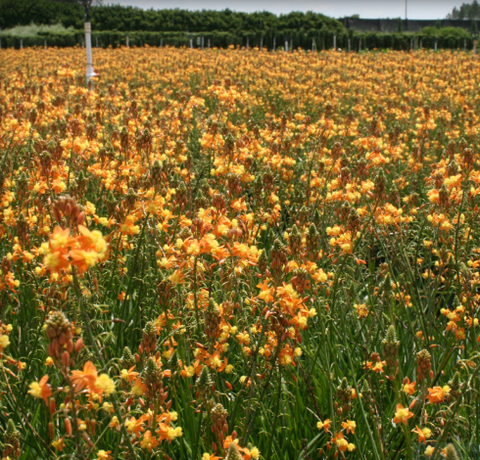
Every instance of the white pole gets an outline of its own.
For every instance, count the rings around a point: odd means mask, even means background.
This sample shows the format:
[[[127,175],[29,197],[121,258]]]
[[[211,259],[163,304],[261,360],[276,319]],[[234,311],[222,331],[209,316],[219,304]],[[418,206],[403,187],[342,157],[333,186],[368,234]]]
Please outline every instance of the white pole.
[[[334,35],[333,40],[333,45],[335,52],[337,48],[336,41],[337,43],[337,39],[336,35]]]
[[[20,42],[20,49],[23,49],[23,40],[21,37]]]
[[[86,72],[87,86],[91,85],[90,84],[91,78],[96,75],[93,69],[92,49],[91,42],[91,22],[85,22],[85,37],[86,49],[87,61]]]
[[[351,40],[349,37],[348,42],[348,51],[351,51]]]
[[[263,49],[263,36],[261,36],[260,43],[260,51],[264,50]]]
[[[128,49],[129,45],[129,36],[127,33],[126,38],[126,46]]]
[[[288,41],[286,38],[285,43],[285,47],[284,51],[287,52],[288,52]]]
[[[193,49],[193,40],[194,39],[190,38],[190,49]]]
[[[47,41],[45,38],[44,43],[44,48],[47,49]]]

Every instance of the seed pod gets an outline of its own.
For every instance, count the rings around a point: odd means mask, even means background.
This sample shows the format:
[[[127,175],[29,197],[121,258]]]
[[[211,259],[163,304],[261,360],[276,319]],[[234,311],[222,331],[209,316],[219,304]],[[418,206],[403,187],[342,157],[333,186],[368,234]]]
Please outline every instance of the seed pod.
[[[59,311],[54,311],[46,321],[47,326],[46,331],[47,338],[49,338],[51,342],[49,345],[49,352],[50,356],[58,358],[61,350],[66,347],[69,354],[73,349],[72,332],[70,323],[63,313]]]
[[[235,442],[231,442],[230,446],[229,446],[225,460],[242,460],[242,458],[239,452]]]
[[[155,326],[153,322],[149,320],[143,330],[142,337],[143,335],[142,341],[139,348],[139,353],[142,354],[140,347],[146,355],[151,355],[155,354],[157,342],[157,331]]]
[[[297,226],[293,225],[292,229],[289,234],[288,243],[290,251],[292,255],[296,255],[299,253],[301,246],[302,240],[302,236]]]
[[[425,349],[417,353],[417,368],[418,380],[420,383],[431,370],[431,354]]]
[[[121,359],[120,357],[120,362],[121,366],[125,369],[128,369],[136,365],[136,361],[129,347],[125,347]]]
[[[212,408],[210,415],[212,426],[212,431],[217,437],[222,444],[224,437],[228,430],[228,426],[227,421],[228,413],[226,409],[224,408],[222,404],[218,403]]]
[[[162,383],[163,374],[154,357],[150,357],[147,361],[143,374],[144,378],[144,382],[146,389],[145,396],[150,399],[156,399],[162,404],[166,398],[163,389],[163,381]]]
[[[460,460],[460,458],[453,444],[448,444],[445,450],[446,455],[444,456],[445,460]]]
[[[204,402],[208,399],[213,395],[212,386],[213,388],[213,381],[208,370],[207,366],[203,366],[200,374],[195,384],[195,389],[198,394],[198,399]]]
[[[3,449],[2,457],[5,458],[9,457],[10,455],[14,456],[18,458],[20,455],[20,433],[17,429],[13,421],[9,418],[7,425],[4,436]]]
[[[387,368],[391,370],[390,379],[394,378],[398,371],[398,359],[397,359],[400,342],[397,339],[394,325],[390,325],[387,331],[386,337],[382,342],[382,347],[384,355],[386,360]]]
[[[218,335],[219,331],[218,330],[221,320],[221,314],[220,310],[213,300],[214,299],[210,299],[208,306],[204,314],[205,323],[204,327],[206,335],[210,339],[215,339]]]
[[[287,263],[288,262],[287,255],[286,247],[280,240],[276,239],[272,245],[271,254],[271,269],[273,274],[279,274]]]

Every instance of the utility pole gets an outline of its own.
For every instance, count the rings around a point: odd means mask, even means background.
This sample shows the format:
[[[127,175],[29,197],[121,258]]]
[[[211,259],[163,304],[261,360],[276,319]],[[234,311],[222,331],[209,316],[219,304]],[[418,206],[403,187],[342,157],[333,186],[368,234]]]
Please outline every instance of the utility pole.
[[[91,88],[90,87],[92,77],[97,75],[93,69],[92,49],[91,42],[91,32],[90,11],[89,11],[92,1],[93,0],[80,0],[83,6],[85,11],[85,36],[86,54],[87,60],[86,71],[86,75],[87,87]]]

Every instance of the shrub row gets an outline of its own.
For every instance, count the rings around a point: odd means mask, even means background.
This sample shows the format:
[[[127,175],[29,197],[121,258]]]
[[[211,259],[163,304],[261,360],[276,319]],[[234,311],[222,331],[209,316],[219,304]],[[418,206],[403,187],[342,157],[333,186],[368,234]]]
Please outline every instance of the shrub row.
[[[436,36],[424,33],[417,34],[399,33],[388,34],[382,33],[356,33],[352,31],[336,34],[330,31],[320,30],[287,30],[283,32],[269,31],[264,33],[243,31],[239,32],[182,33],[178,32],[138,32],[102,31],[92,33],[92,47],[117,47],[126,45],[127,38],[130,46],[173,46],[177,47],[186,46],[200,47],[203,39],[204,46],[225,48],[231,45],[237,46],[262,47],[269,49],[284,47],[286,40],[289,48],[295,48],[324,50],[333,48],[335,41],[338,48],[355,50],[366,49],[383,49],[406,50],[413,48],[434,48],[437,41],[437,49],[473,49],[473,37]],[[84,33],[78,30],[74,32],[58,34],[47,34],[25,37],[5,35],[0,35],[1,46],[18,48],[23,47],[44,46],[69,47],[84,44]]]

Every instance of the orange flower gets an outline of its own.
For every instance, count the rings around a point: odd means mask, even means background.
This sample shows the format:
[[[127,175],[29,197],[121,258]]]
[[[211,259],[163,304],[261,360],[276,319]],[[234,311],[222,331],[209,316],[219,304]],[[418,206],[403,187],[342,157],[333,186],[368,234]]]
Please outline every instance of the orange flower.
[[[148,415],[144,414],[137,419],[133,416],[129,418],[125,421],[125,426],[127,429],[129,433],[133,433],[138,437],[140,433],[144,430],[143,426],[144,422],[148,419]]]
[[[330,429],[331,425],[331,421],[330,419],[326,419],[326,420],[322,422],[322,421],[317,422],[317,428],[319,429],[323,429],[326,434]]]
[[[135,372],[134,370],[136,366],[134,366],[127,370],[125,369],[124,368],[121,372],[121,377],[122,379],[128,381],[126,382],[131,382],[135,380],[138,377],[139,373],[140,372]]]
[[[415,415],[407,408],[404,408],[402,404],[398,404],[397,403],[395,416],[393,420],[393,423],[397,424],[402,423],[406,425],[407,425],[409,419]]]
[[[402,389],[403,392],[408,395],[412,395],[415,391],[415,388],[416,382],[410,382],[409,378],[405,378],[403,382]]]
[[[76,370],[72,371],[71,377],[73,385],[76,392],[81,392],[86,386],[90,392],[98,392],[95,386],[95,383],[98,377],[96,367],[90,360],[84,364],[83,371]]]
[[[51,386],[47,383],[48,379],[48,375],[44,375],[39,382],[32,382],[29,387],[30,387],[29,393],[34,397],[43,399],[47,405],[47,399],[52,395]]]
[[[332,438],[332,442],[337,445],[337,449],[338,448],[340,452],[345,452],[348,448],[348,442],[345,438],[342,432],[339,432],[335,434],[336,435]]]
[[[346,430],[347,433],[355,434],[354,433],[355,428],[356,430],[356,423],[357,422],[348,420],[344,422],[342,422],[342,428]]]
[[[444,401],[445,400],[445,396],[451,391],[451,388],[447,385],[443,386],[445,387],[436,386],[432,388],[428,388],[429,395],[427,397],[430,403],[439,403]]]
[[[427,427],[421,428],[417,426],[416,427],[412,432],[417,434],[418,436],[418,442],[422,442],[426,444],[426,440],[430,438],[432,434],[431,430]]]
[[[146,431],[142,440],[140,443],[141,447],[149,450],[150,451],[158,445],[158,442],[154,436],[153,438],[151,431],[149,430],[147,431]]]

